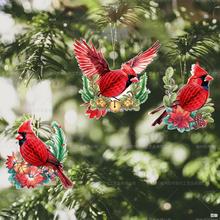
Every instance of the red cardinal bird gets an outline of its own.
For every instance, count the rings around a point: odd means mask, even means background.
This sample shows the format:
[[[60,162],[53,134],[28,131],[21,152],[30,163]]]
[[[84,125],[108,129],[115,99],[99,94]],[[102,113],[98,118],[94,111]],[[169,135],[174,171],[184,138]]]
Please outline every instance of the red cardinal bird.
[[[104,58],[103,54],[99,51],[97,51],[93,44],[90,46],[83,40],[81,41],[75,41],[74,46],[74,50],[79,66],[84,74],[89,78],[90,78],[96,74],[100,76],[97,82],[99,86],[100,90],[100,94],[107,97],[115,97],[119,95],[133,82],[137,82],[138,80],[137,76],[151,63],[154,57],[156,57],[158,50],[160,46],[158,41],[150,48],[144,52],[141,53],[121,66],[121,69],[115,70],[110,70],[107,62]]]
[[[176,101],[174,102],[172,107],[176,107],[178,105],[184,109],[185,111],[192,112],[199,109],[204,106],[209,96],[209,84],[212,79],[213,81],[213,77],[210,76],[207,71],[204,70],[199,64],[200,63],[195,63],[197,64],[192,65],[191,71],[191,75],[192,75],[188,80],[187,84],[182,87],[178,92]],[[154,126],[157,124],[161,124],[162,121],[164,117],[166,117],[167,113],[165,110],[153,123],[152,125]],[[151,112],[150,114],[153,114],[165,108],[164,106],[160,106]]]
[[[55,170],[62,183],[65,188],[73,187],[73,183],[65,176],[63,172],[62,165],[50,151],[43,141],[40,140],[35,134],[32,129],[31,122],[31,120],[28,120],[21,125],[18,130],[18,135],[15,139],[19,140],[20,150],[22,156],[26,162],[32,165],[37,166],[43,166],[50,167]]]

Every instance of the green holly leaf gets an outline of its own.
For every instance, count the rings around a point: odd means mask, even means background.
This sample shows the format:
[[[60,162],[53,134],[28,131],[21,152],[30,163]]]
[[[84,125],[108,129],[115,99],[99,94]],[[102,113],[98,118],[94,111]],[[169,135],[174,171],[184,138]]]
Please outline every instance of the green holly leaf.
[[[63,131],[60,126],[59,126],[57,122],[53,121],[51,125],[53,129],[53,132],[51,136],[51,139],[46,142],[46,144],[50,149],[51,153],[56,157],[58,161],[62,162],[64,161],[66,157],[68,152],[66,148],[66,139]]]
[[[83,84],[83,89],[82,89],[78,92],[81,94],[81,98],[82,98],[84,102],[88,102],[93,99],[94,99],[95,95],[93,89],[91,88],[89,79],[85,76],[83,74],[82,78]]]
[[[170,103],[174,103],[172,102],[176,101],[177,95],[176,93],[172,93],[170,97]]]
[[[214,119],[210,116],[207,116],[205,119],[210,123],[214,123]]]
[[[177,85],[173,85],[171,89],[173,93],[174,92],[178,89],[178,86]]]
[[[164,88],[168,90],[169,90],[173,87],[170,85],[164,85]]]
[[[85,90],[80,90],[79,92],[81,95],[82,100],[86,103],[90,101],[91,99],[92,98],[88,96],[84,91]]]
[[[168,79],[172,78],[172,77],[174,73],[174,69],[172,67],[168,67],[166,70],[165,75]]]
[[[199,111],[201,112],[212,113],[215,111],[214,107],[210,106],[206,106],[202,107]]]
[[[166,107],[170,107],[172,104],[172,103],[176,101],[177,95],[175,91],[178,89],[178,86],[173,78],[174,73],[174,69],[172,67],[168,67],[163,78],[165,92],[165,96],[163,98],[163,102]]]
[[[144,93],[140,98],[139,97],[140,103],[144,103],[148,98],[148,93]]]
[[[163,103],[166,107],[170,107],[171,103],[169,98],[166,94],[163,98]]]
[[[139,88],[139,91],[136,93],[135,98],[141,102],[139,103],[143,103],[147,100],[149,92],[149,91],[146,86],[147,84],[147,77],[146,73],[142,75],[139,82],[138,83],[137,88]]]
[[[165,85],[169,85],[169,80],[167,76],[163,76],[163,81]]]

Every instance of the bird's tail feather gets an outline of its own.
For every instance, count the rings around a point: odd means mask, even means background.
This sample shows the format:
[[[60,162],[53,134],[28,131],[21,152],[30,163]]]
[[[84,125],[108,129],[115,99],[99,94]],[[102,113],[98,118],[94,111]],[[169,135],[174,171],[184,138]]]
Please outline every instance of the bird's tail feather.
[[[154,114],[161,110],[165,108],[165,107],[166,106],[162,105],[156,108],[150,112],[148,113],[150,114]]]
[[[73,187],[73,182],[66,176],[65,175],[62,170],[61,168],[57,168],[57,174],[59,178],[62,183],[62,184],[65,188],[69,188]]]
[[[168,112],[164,111],[163,112],[152,124],[152,126],[155,126],[157,124],[161,124],[163,120],[167,115],[167,113]]]

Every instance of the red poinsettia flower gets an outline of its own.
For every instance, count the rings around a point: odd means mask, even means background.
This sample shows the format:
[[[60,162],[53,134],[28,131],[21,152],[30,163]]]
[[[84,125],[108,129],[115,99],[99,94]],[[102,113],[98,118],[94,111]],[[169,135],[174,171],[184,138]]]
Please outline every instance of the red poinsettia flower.
[[[86,112],[87,115],[89,115],[89,118],[94,118],[98,119],[105,116],[107,113],[106,109],[94,109],[94,110],[90,108],[88,108],[88,110]]]
[[[19,183],[20,183],[22,187],[33,188],[37,185],[41,183],[45,180],[45,178],[42,174],[41,169],[40,169],[37,167],[33,166],[29,166],[26,172],[21,173],[17,173],[15,177]]]
[[[12,156],[8,156],[6,163],[6,167],[9,169],[15,168],[14,167],[17,162],[17,160],[14,153],[12,153]]]
[[[169,116],[168,122],[173,124],[176,127],[181,128],[179,129],[184,128],[189,128],[189,123],[195,120],[190,116],[190,112],[184,110],[179,106],[176,107],[178,108],[173,108],[173,111],[169,113],[170,117]]]

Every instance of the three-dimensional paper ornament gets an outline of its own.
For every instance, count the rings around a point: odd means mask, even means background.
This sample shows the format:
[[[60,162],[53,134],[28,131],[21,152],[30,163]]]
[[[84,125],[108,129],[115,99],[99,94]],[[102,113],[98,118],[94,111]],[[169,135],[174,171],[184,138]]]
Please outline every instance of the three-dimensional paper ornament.
[[[187,84],[186,84],[176,92],[179,87],[175,84],[175,80],[172,78],[174,73],[172,67],[168,68],[163,79],[164,83],[165,83],[164,87],[166,90],[166,94],[163,99],[163,105],[150,112],[150,114],[153,114],[162,110],[163,110],[162,114],[154,121],[152,125],[164,123],[167,127],[168,130],[177,130],[182,133],[186,131],[190,131],[192,130],[206,127],[208,123],[213,121],[211,114],[214,110],[213,103],[211,103],[211,99],[209,97],[209,87],[210,83],[213,79],[213,77],[197,63],[192,66],[191,71],[191,75],[188,80]]]
[[[7,168],[10,175],[9,180],[16,188],[22,188],[26,187],[29,188],[33,188],[39,185],[43,185],[55,181],[55,178],[58,177],[65,188],[68,188],[74,186],[70,179],[64,175],[62,162],[63,163],[67,155],[66,142],[65,136],[60,126],[55,121],[51,123],[50,134],[50,139],[43,141],[39,138],[37,133],[34,129],[32,125],[32,120],[30,119],[21,124],[17,131],[18,134],[16,138],[19,142],[20,152],[14,153],[10,156],[9,155],[6,164]]]
[[[139,110],[140,105],[146,101],[148,97],[149,91],[146,87],[147,79],[146,73],[140,75],[153,60],[157,55],[158,50],[160,46],[159,42],[154,43],[151,48],[139,54],[130,60],[123,64],[122,63],[121,69],[113,70],[110,69],[107,62],[104,58],[103,54],[95,48],[93,44],[88,45],[85,40],[74,42],[74,52],[80,68],[83,73],[82,79],[83,81],[83,89],[79,91],[87,109],[86,114],[88,114],[90,118],[94,118],[98,119],[104,116],[109,112],[115,112],[134,110]]]

